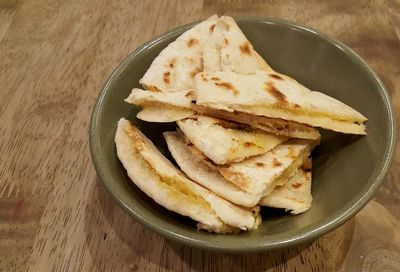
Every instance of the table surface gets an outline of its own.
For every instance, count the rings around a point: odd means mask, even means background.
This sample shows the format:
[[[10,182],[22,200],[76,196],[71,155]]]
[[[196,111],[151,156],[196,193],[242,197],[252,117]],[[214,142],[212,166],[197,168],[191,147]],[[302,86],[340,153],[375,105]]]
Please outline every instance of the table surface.
[[[214,14],[274,16],[288,19],[318,29],[343,42],[359,53],[380,76],[389,90],[398,120],[399,114],[400,70],[400,1],[319,1],[315,0],[287,1],[236,0],[155,1],[54,0],[0,0],[0,261],[0,271],[246,271],[400,271],[400,185],[399,181],[400,153],[396,153],[393,165],[383,185],[370,203],[355,217],[339,228],[315,241],[294,248],[254,254],[236,255],[209,252],[172,244],[139,224],[115,204],[99,184],[90,156],[88,140],[88,127],[92,108],[102,86],[115,67],[133,50],[156,35],[176,27]]]

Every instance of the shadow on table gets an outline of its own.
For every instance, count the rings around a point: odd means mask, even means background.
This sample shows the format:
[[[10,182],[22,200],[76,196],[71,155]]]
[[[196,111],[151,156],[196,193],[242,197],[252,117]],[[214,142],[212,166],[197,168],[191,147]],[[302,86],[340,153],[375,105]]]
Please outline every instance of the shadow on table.
[[[337,238],[324,238],[291,248],[266,252],[246,254],[229,254],[207,251],[180,245],[170,241],[166,240],[137,222],[121,209],[101,186],[97,180],[91,189],[86,210],[86,220],[85,224],[86,242],[92,258],[95,271],[108,271],[112,269],[134,271],[150,270],[187,271],[264,271],[273,268],[278,271],[293,270],[301,271],[313,268],[318,269],[324,268],[325,263],[331,262],[325,258],[336,257],[335,262],[340,262],[338,255],[335,251],[341,251],[340,256],[344,256],[348,249],[347,245],[339,246],[344,239],[351,239],[355,224],[350,224],[337,234]]]

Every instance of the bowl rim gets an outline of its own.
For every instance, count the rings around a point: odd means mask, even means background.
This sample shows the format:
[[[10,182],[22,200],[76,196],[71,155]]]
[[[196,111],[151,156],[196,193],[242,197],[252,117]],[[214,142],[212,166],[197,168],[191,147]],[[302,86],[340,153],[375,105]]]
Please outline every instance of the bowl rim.
[[[169,37],[182,32],[201,21],[192,22],[165,32],[144,43],[126,57],[114,70],[107,80],[94,104],[89,127],[89,142],[91,157],[97,174],[101,183],[112,197],[128,214],[153,231],[170,240],[186,245],[214,251],[219,251],[235,253],[242,252],[253,252],[264,251],[297,245],[317,238],[329,232],[342,225],[362,209],[372,198],[374,194],[379,188],[384,180],[389,170],[394,157],[396,146],[396,135],[397,135],[395,118],[389,94],[380,78],[356,52],[341,42],[325,34],[320,31],[285,19],[262,16],[233,16],[239,25],[242,21],[281,25],[285,25],[297,30],[308,32],[314,35],[319,36],[334,45],[348,56],[358,62],[376,81],[379,86],[379,91],[382,97],[389,116],[389,124],[388,135],[390,140],[386,147],[384,161],[376,180],[371,185],[364,195],[337,217],[331,218],[317,228],[296,236],[276,242],[263,243],[247,245],[242,245],[235,248],[184,236],[176,232],[161,227],[151,222],[146,221],[138,212],[130,208],[124,201],[117,197],[113,191],[105,181],[109,178],[105,171],[101,166],[101,159],[98,150],[99,142],[99,138],[96,133],[97,125],[104,98],[110,86],[114,80],[129,64],[131,60],[151,46]]]

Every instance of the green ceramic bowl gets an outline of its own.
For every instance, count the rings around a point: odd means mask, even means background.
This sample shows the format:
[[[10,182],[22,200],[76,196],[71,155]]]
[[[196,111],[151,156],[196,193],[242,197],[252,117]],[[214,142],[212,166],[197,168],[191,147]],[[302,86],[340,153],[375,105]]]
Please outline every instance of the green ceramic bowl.
[[[123,116],[134,122],[155,144],[167,157],[171,159],[162,135],[163,131],[176,129],[174,124],[162,124],[142,122],[134,117],[139,109],[128,104],[123,101],[134,87],[140,87],[138,82],[159,52],[194,24],[184,26],[161,35],[146,43],[131,54],[113,73],[105,85],[95,105],[90,126],[90,145],[93,162],[104,187],[127,212],[146,226],[167,238],[187,245],[216,250],[235,252],[244,252],[266,250],[290,246],[316,238],[338,227],[357,213],[371,198],[382,182],[388,170],[393,157],[395,146],[395,124],[388,94],[380,80],[361,58],[345,45],[317,31],[282,20],[269,18],[238,17],[237,22],[256,49],[274,69],[292,77],[311,89],[323,92],[351,106],[368,118],[367,129],[368,136],[358,137],[323,131],[322,143],[313,153],[313,181],[312,190],[314,201],[310,210],[298,216],[292,216],[275,209],[262,208],[263,222],[256,231],[231,235],[218,235],[196,230],[195,225],[191,220],[168,211],[158,205],[138,189],[128,178],[116,155],[114,136],[118,120]]]

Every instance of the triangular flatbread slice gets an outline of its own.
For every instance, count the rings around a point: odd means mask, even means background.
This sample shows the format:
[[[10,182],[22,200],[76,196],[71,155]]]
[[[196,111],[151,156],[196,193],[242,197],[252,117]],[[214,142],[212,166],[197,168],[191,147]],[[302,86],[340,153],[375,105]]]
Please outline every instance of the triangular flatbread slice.
[[[173,122],[193,115],[194,111],[190,109],[188,105],[172,103],[170,98],[174,96],[176,101],[182,101],[187,93],[193,88],[193,77],[199,72],[203,71],[203,45],[208,36],[212,34],[218,19],[218,15],[214,15],[206,20],[201,22],[185,32],[169,45],[155,58],[143,77],[139,81],[147,90],[134,89],[126,101],[132,104],[141,106],[142,110],[138,113],[137,118],[150,122]],[[173,92],[174,94],[165,96],[165,93]]]
[[[276,186],[280,186],[286,184],[289,179],[293,176],[299,167],[303,164],[305,160],[310,154],[312,148],[315,144],[315,142],[297,139],[291,139],[277,146],[269,152],[258,156],[252,157],[242,161],[221,166],[215,165],[218,170],[226,179],[245,191],[251,194],[263,196],[267,195],[273,191]]]
[[[251,127],[251,126],[205,116],[193,116],[177,122],[179,127],[192,144],[216,164],[224,164],[241,161],[249,157],[262,154],[267,152],[279,144],[289,139],[283,136],[279,136],[257,129]]]
[[[268,64],[258,55],[235,22],[233,18],[224,16],[219,19],[215,15],[201,22],[185,32],[169,45],[155,58],[147,71],[140,81],[144,88],[154,93],[150,96],[142,97],[138,100],[131,96],[130,103],[142,106],[143,110],[138,114],[138,118],[145,121],[156,122],[172,122],[189,116],[193,111],[184,106],[177,107],[176,105],[170,106],[168,98],[161,93],[170,92],[185,92],[193,89],[193,79],[196,74],[203,71],[205,66],[210,67],[207,63],[214,58],[215,52],[211,57],[209,48],[219,49],[215,53],[222,55],[217,57],[221,60],[225,60],[229,51],[232,58],[229,62],[223,61],[218,65],[219,69],[236,71],[241,72],[244,67],[248,71],[254,71],[257,69],[270,69]],[[233,42],[230,45],[224,44],[220,46],[212,42],[219,36],[218,40],[226,40],[225,36]],[[240,48],[244,48],[244,55]],[[213,66],[213,71],[217,68]],[[159,114],[162,112],[166,114]]]
[[[260,202],[261,205],[271,207],[278,208],[282,208],[289,211],[293,214],[297,214],[302,213],[306,211],[310,208],[312,203],[311,184],[312,179],[311,168],[311,159],[309,158],[303,166],[297,170],[296,174],[283,186],[279,186],[273,190],[270,194],[262,198]]]
[[[191,116],[196,113],[200,114],[251,125],[251,126],[274,134],[293,138],[297,138],[319,140],[320,136],[318,130],[307,125],[292,122],[277,118],[270,118],[262,116],[257,116],[240,112],[232,112],[214,109],[197,105],[191,102],[194,100],[194,91],[162,92],[157,92],[147,91],[135,88],[125,101],[132,104],[142,106],[143,109],[136,115],[140,120],[151,122],[174,122]]]
[[[291,139],[277,146],[273,149],[265,154],[252,157],[239,162],[223,165],[217,165],[196,148],[184,135],[179,129],[181,138],[186,145],[186,149],[191,152],[192,161],[200,161],[214,171],[218,171],[223,176],[225,180],[237,186],[243,191],[260,199],[269,194],[278,186],[286,184],[291,177],[294,176],[299,167],[304,164],[304,162],[318,142],[309,140]]]
[[[319,127],[345,133],[356,134],[366,134],[364,123],[367,119],[357,111],[337,100],[322,93],[311,91],[302,85],[295,81],[284,78],[274,73],[259,70],[255,73],[246,75],[230,72],[200,73],[195,77],[195,90],[196,102],[198,105],[222,110],[244,112],[250,114],[275,118],[279,118],[309,125],[315,127]]]
[[[203,42],[212,32],[218,19],[218,15],[214,15],[206,20],[201,22],[185,32],[161,51],[159,55],[155,58],[147,71],[140,81],[141,84],[147,89],[160,92],[179,91],[188,90],[193,88],[193,79],[194,75],[203,70],[203,63],[202,59],[203,53]]]
[[[191,150],[192,147],[190,143],[185,141],[182,135],[176,132],[165,132],[164,135],[169,149],[173,157],[183,172],[190,178],[199,184],[214,192],[216,194],[238,205],[246,207],[253,207],[257,205],[261,198],[259,197],[245,192],[235,185],[225,179],[216,169],[205,163],[202,157],[199,157],[193,154]]]
[[[273,71],[266,62],[254,49],[252,45],[247,39],[232,17],[224,16],[218,19],[217,15],[215,15],[201,22],[185,32],[165,48],[161,52],[153,61],[140,82],[146,89],[163,92],[188,90],[193,88],[193,78],[195,74],[204,71],[232,71],[240,73],[253,73],[257,70],[264,70]]]
[[[135,184],[145,193],[159,204],[170,210],[189,217],[199,222],[198,227],[210,231],[224,233],[239,230],[255,229],[260,222],[260,220],[257,208],[251,210],[242,208],[229,202],[210,191],[190,180],[160,153],[157,149],[138,129],[125,119],[119,121],[115,139],[118,157],[127,171],[128,175]]]

